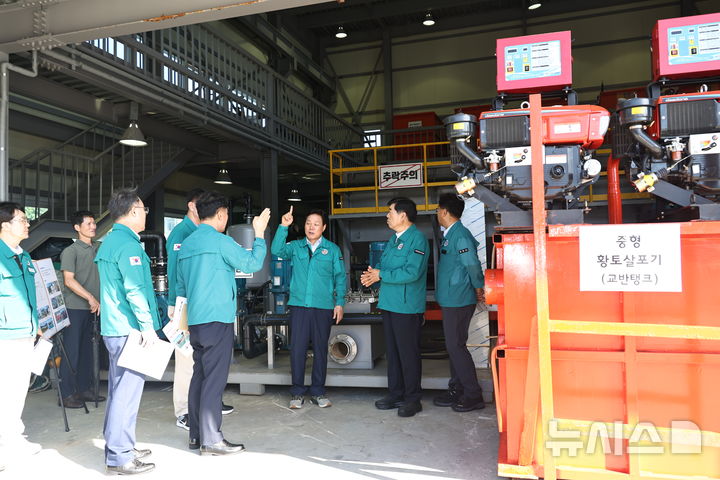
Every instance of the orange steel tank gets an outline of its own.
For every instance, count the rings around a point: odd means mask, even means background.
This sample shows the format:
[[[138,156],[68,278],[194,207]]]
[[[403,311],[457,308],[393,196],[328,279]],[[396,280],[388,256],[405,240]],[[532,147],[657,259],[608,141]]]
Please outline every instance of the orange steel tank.
[[[543,456],[554,447],[559,454],[553,455],[557,478],[576,479],[661,479],[720,478],[720,226],[720,222],[690,222],[680,224],[682,291],[677,293],[651,292],[609,292],[579,291],[579,225],[548,225],[546,256],[549,297],[553,414],[555,425],[541,425],[539,372],[542,364],[537,347],[535,264],[533,233],[499,233],[495,236],[496,268],[486,271],[486,302],[498,305],[498,347],[493,353],[493,368],[500,435],[499,476],[518,478],[543,478]],[[559,332],[554,325],[556,319],[571,322],[594,322],[595,334]],[[623,327],[633,331],[631,336],[616,332]],[[548,437],[552,442],[543,440],[543,428]]]

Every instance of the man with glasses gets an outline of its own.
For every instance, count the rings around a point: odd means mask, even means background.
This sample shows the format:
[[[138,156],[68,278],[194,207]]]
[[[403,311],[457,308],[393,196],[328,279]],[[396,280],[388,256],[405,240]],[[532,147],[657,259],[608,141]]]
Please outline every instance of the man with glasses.
[[[42,447],[38,444],[30,442],[23,437],[24,425],[21,418],[27,393],[34,340],[38,331],[35,282],[34,277],[36,273],[28,253],[19,246],[20,242],[29,237],[29,223],[21,206],[11,202],[0,202],[0,387],[3,391],[0,395],[0,470],[4,468],[5,462],[24,455],[37,453]]]
[[[106,471],[110,474],[136,474],[150,471],[156,466],[152,463],[145,463],[140,460],[150,455],[150,450],[139,450],[135,448],[135,425],[145,379],[143,374],[118,366],[118,359],[132,329],[141,331],[143,345],[149,345],[157,340],[156,330],[160,328],[157,305],[150,270],[150,261],[141,244],[139,233],[145,229],[145,221],[149,210],[138,196],[135,190],[124,189],[114,192],[108,204],[108,209],[114,224],[98,251],[96,257],[100,278],[101,333],[109,354],[108,395],[104,427]]]

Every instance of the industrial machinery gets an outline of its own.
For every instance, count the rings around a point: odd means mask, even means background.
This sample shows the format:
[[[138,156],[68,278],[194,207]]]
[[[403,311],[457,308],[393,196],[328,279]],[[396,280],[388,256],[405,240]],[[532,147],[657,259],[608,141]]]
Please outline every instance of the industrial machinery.
[[[498,307],[498,347],[491,353],[499,433],[498,474],[502,477],[551,480],[697,478],[720,479],[720,421],[715,408],[720,361],[720,300],[708,279],[720,277],[720,221],[622,224],[622,211],[612,225],[549,225],[547,166],[536,161],[531,165],[533,229],[500,230],[494,235],[495,267],[486,271],[486,301]],[[624,157],[626,168],[634,170],[635,188],[655,193],[660,209],[690,214],[681,218],[714,219],[720,184],[716,146],[718,127],[718,92],[707,91],[628,100],[620,106],[618,144],[615,155]],[[669,58],[655,59],[656,81],[650,90],[689,79],[702,82],[720,70],[720,14],[659,21],[655,31],[653,54]],[[545,111],[537,94],[531,97],[531,151],[545,150]]]
[[[167,255],[165,242],[165,238],[161,233],[153,232],[144,232],[140,235],[140,239],[151,262],[150,267],[152,280],[157,302],[159,316],[162,327],[169,321],[168,312],[168,288],[167,265]]]
[[[559,32],[554,34],[537,35],[498,40],[498,99],[494,104],[496,110],[481,113],[479,120],[473,115],[459,113],[445,118],[447,134],[452,146],[453,169],[460,179],[456,187],[459,194],[474,195],[499,215],[503,226],[527,226],[531,224],[528,209],[531,205],[531,168],[532,158],[530,147],[529,110],[526,103],[518,109],[501,110],[509,98],[506,92],[521,93],[552,89],[566,97],[569,105],[544,107],[542,112],[543,126],[545,201],[552,207],[550,223],[582,223],[583,213],[579,199],[582,191],[597,181],[601,172],[601,163],[593,157],[593,151],[602,144],[609,124],[610,113],[602,107],[590,105],[575,105],[575,96],[567,84],[571,81],[569,48],[570,32]]]
[[[613,156],[623,159],[632,184],[640,192],[648,191],[658,198],[657,218],[663,220],[720,220],[720,90],[708,91],[707,85],[720,80],[720,55],[717,48],[720,37],[718,31],[719,13],[659,21],[653,34],[653,64],[654,82],[648,87],[650,98],[631,98],[618,105],[618,129],[613,138]],[[687,93],[660,95],[661,91],[670,87]]]

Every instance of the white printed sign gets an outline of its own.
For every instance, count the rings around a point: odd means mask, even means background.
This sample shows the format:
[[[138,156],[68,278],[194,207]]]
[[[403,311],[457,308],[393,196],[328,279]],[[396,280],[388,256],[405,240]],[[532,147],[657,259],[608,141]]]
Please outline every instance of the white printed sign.
[[[581,226],[579,232],[580,287],[580,291],[615,291],[682,292],[682,281],[680,235],[680,224],[638,224]]]
[[[409,163],[405,164],[384,165],[379,167],[379,189],[419,187],[423,185],[423,174],[422,163]]]

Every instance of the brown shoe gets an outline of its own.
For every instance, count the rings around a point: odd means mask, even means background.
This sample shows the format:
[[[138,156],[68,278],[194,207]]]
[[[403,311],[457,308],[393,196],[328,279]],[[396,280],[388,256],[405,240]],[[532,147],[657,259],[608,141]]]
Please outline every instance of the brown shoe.
[[[63,398],[63,404],[65,408],[73,409],[77,409],[82,408],[86,405],[82,398],[74,394],[73,395]],[[60,403],[58,400],[58,404],[60,407]]]

